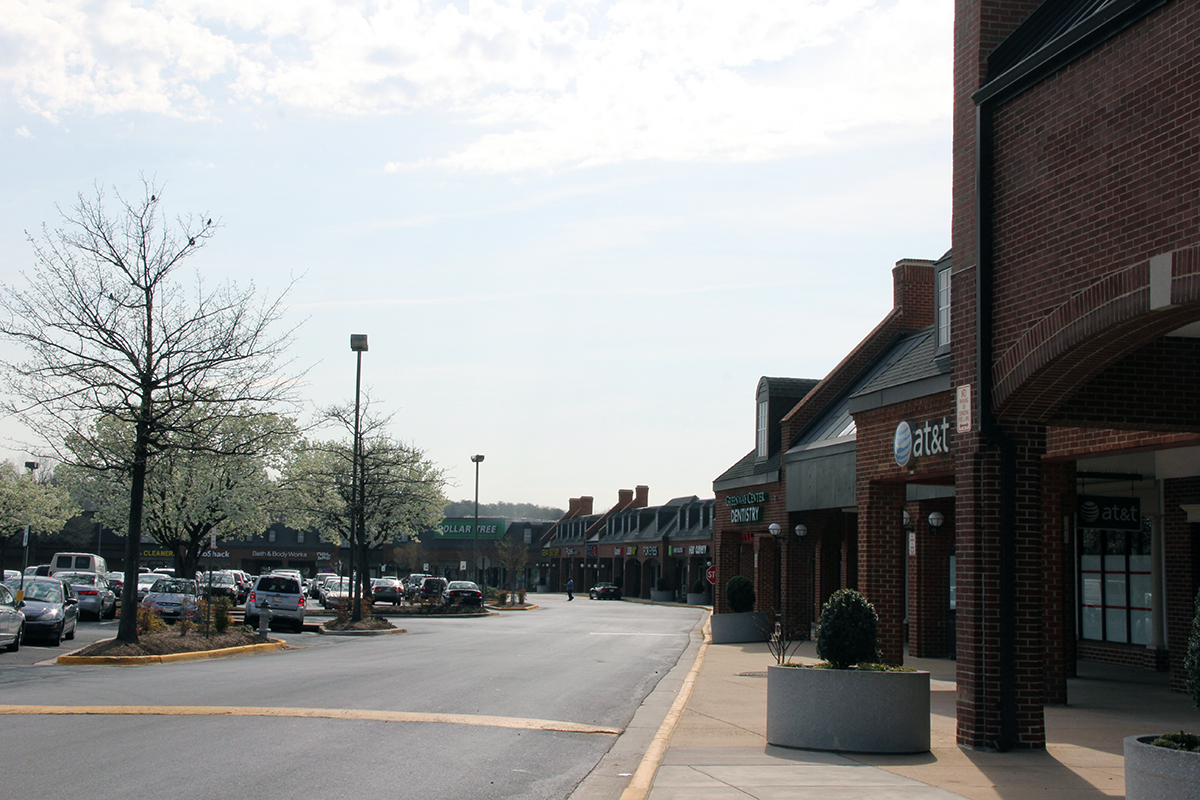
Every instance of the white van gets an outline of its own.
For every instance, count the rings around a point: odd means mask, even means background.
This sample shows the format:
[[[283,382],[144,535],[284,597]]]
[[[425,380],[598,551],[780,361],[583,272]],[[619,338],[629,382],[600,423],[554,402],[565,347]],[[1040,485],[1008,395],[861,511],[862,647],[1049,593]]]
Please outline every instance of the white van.
[[[54,554],[50,564],[50,575],[63,571],[88,572],[107,575],[108,569],[105,559],[95,554],[63,552]]]

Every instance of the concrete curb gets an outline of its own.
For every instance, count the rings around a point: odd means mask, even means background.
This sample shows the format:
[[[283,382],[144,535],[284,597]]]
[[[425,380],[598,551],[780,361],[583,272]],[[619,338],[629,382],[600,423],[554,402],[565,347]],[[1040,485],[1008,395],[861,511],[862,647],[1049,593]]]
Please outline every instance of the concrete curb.
[[[271,640],[265,643],[212,650],[160,655],[136,656],[95,656],[91,657],[68,655],[59,656],[54,662],[59,665],[102,665],[135,666],[147,664],[176,662],[244,655],[283,649],[287,644],[280,640]]]
[[[519,607],[497,606],[488,604],[486,608],[496,612],[514,612],[537,610],[541,608],[541,607],[535,604],[529,604],[524,607]]]
[[[323,625],[318,628],[317,632],[322,635],[343,636],[372,636],[408,633],[406,629],[400,628],[369,630],[349,630],[345,631],[329,630]]]

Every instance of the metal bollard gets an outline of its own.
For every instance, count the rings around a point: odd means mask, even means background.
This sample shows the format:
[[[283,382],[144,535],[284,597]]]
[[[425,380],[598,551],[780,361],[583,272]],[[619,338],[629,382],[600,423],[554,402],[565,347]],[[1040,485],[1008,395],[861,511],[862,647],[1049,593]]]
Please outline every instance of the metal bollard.
[[[257,607],[259,610],[259,623],[258,632],[261,637],[268,638],[270,621],[272,614],[269,603],[265,598],[258,602]]]

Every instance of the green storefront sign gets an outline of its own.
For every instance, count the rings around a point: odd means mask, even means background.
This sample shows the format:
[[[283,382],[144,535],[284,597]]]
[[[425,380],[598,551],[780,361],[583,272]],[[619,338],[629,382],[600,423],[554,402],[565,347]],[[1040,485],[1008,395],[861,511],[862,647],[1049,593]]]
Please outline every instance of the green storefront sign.
[[[446,519],[437,527],[437,536],[444,538],[483,538],[496,539],[503,537],[507,527],[508,521],[504,519],[494,518],[479,518],[478,523],[478,531],[476,536],[474,518],[456,518],[454,519]]]

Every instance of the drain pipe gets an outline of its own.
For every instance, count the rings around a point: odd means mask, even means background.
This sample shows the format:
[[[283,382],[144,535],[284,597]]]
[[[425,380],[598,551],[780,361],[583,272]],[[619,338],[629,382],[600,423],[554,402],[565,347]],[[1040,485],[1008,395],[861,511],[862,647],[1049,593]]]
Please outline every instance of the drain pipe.
[[[977,267],[976,316],[977,377],[980,433],[1000,450],[1000,506],[999,525],[1000,543],[999,604],[999,697],[1000,731],[995,744],[997,751],[1006,752],[1017,746],[1016,655],[1016,445],[995,420],[993,404],[993,301],[994,297],[993,228],[994,197],[993,165],[994,145],[993,111],[989,97],[978,102],[976,108],[976,204],[975,222]]]

